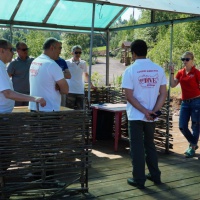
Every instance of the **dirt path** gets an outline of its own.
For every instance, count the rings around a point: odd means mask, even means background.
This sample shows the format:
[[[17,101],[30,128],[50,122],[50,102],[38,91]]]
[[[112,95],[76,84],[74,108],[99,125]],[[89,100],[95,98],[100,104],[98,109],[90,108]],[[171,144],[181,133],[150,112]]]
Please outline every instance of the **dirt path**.
[[[110,56],[109,63],[109,83],[112,83],[114,78],[121,76],[124,71],[127,67],[123,64],[119,62],[121,61],[119,59],[111,58]],[[95,71],[96,72],[100,74],[102,78],[100,79],[102,80],[101,83],[103,85],[105,85],[106,81],[106,57],[97,57],[98,63],[94,65],[92,65],[92,71],[91,69],[92,75]]]

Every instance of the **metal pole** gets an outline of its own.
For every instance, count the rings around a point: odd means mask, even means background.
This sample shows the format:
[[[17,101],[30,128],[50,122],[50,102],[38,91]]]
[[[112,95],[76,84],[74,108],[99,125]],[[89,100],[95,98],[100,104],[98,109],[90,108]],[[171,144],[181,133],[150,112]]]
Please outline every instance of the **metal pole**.
[[[167,153],[169,153],[169,131],[170,123],[169,125],[170,121],[169,123],[170,113],[170,93],[171,85],[170,87],[171,73],[171,69],[169,72],[169,85],[168,90],[167,105],[167,116],[166,131],[166,144],[165,148],[166,146],[165,151]],[[171,27],[170,42],[170,59],[169,66],[173,65],[172,64],[172,59],[173,43],[173,23],[172,21]]]
[[[90,108],[90,98],[91,94],[90,96],[91,82],[91,75],[92,59],[92,55],[93,41],[94,29],[95,13],[95,3],[93,3],[93,6],[92,19],[91,35],[90,44],[90,53],[89,68],[89,78],[88,82],[89,80],[88,85],[88,105]]]
[[[107,29],[106,36],[106,45],[107,43],[106,48],[106,86],[110,85],[109,84],[109,39],[110,35],[108,30]]]
[[[93,3],[92,21],[91,33],[90,48],[90,55],[89,72],[88,93],[88,105],[90,109],[90,97],[91,81],[91,75],[92,59],[92,55],[93,41],[94,29],[95,13],[95,3]],[[85,179],[86,190],[88,193],[88,168],[87,167],[85,173],[86,181]],[[90,162],[88,160],[88,147],[86,149],[86,161],[85,159],[86,163]],[[87,133],[87,144],[89,140],[89,136],[88,134],[90,133]],[[83,187],[84,187],[83,183],[82,186]],[[85,125],[85,123],[83,124]],[[85,126],[83,127],[85,128]],[[88,144],[86,145],[88,146]]]
[[[13,41],[13,36],[12,25],[10,25],[10,40],[11,44],[13,42],[12,39]]]

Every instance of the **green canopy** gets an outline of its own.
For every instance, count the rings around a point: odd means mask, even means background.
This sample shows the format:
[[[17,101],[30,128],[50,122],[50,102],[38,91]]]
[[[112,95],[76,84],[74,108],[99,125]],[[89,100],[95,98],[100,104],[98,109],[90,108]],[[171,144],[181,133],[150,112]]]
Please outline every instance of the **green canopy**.
[[[101,31],[107,31],[114,22],[125,12],[128,7],[149,9],[154,10],[167,11],[181,13],[194,14],[199,15],[200,11],[199,0],[177,0],[173,1],[169,0],[149,0],[147,1],[141,0],[84,0],[25,0],[0,0],[0,27],[26,28],[48,30],[70,31],[73,32],[91,32],[92,21],[93,17],[93,4],[95,4],[94,25],[94,31],[98,32]]]

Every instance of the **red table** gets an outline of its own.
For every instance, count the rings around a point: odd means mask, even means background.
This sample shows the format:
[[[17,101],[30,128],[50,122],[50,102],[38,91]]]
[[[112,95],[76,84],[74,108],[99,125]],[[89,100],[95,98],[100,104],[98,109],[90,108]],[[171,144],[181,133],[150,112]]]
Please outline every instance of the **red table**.
[[[115,141],[114,150],[117,151],[118,147],[118,141],[121,135],[121,123],[122,113],[126,111],[126,104],[115,104],[105,103],[101,105],[97,104],[92,104],[91,107],[93,110],[93,116],[92,131],[93,143],[97,142],[96,141],[96,134],[97,122],[98,110],[102,110],[115,113]]]

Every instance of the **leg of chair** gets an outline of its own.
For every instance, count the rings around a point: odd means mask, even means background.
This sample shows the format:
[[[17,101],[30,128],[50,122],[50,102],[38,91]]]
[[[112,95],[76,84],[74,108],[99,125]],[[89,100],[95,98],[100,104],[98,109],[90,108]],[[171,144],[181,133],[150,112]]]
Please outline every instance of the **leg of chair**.
[[[97,114],[98,110],[95,108],[93,108],[93,115],[92,130],[92,140],[94,144],[96,141],[96,135],[97,121]]]
[[[121,133],[121,119],[122,113],[120,112],[116,112],[115,115],[115,143],[114,150],[117,151],[118,149],[118,141],[120,137]]]

